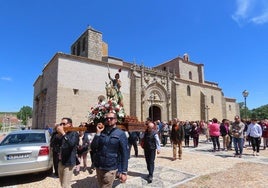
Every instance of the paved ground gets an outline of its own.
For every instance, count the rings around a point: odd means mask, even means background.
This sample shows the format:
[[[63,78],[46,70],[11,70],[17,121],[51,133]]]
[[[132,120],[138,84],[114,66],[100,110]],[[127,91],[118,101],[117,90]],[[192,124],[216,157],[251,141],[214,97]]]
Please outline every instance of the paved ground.
[[[115,183],[115,187],[131,187],[135,188],[154,187],[173,187],[178,185],[195,177],[195,175],[180,171],[176,169],[171,166],[156,166],[154,175],[154,179],[152,183],[148,184],[146,178],[148,174],[145,163],[139,159],[136,159],[132,158],[129,162],[129,175],[134,177],[129,179],[130,180],[125,183],[127,184],[121,184],[117,185],[118,182]]]
[[[201,174],[195,174],[191,172],[176,168],[177,164],[172,165],[172,163],[183,163],[184,159],[181,161],[178,160],[170,163],[167,166],[163,163],[158,163],[158,158],[156,161],[156,167],[154,175],[154,180],[152,184],[148,184],[146,180],[147,172],[145,163],[143,158],[136,158],[132,157],[129,161],[129,175],[134,177],[129,180],[126,184],[115,185],[115,187],[174,187],[178,187],[186,182],[198,177]],[[212,152],[212,143],[208,143],[201,141],[198,148],[189,147],[183,148],[183,155],[189,155],[195,157],[206,156],[206,161],[214,162],[215,158],[232,160],[238,162],[238,163],[247,162],[266,164],[268,165],[268,153],[266,150],[264,156],[261,150],[261,155],[257,157],[252,155],[251,147],[244,148],[244,153],[242,158],[234,158],[234,151],[222,151]],[[172,153],[171,149],[171,145],[167,145],[167,147],[162,148],[162,152],[169,153],[171,158],[166,158],[166,160],[171,160]],[[226,161],[222,159],[223,167]],[[157,157],[161,158],[161,154]],[[225,167],[228,167],[227,163]],[[223,169],[220,166],[219,169]]]
[[[238,164],[259,164],[263,165],[266,170],[268,166],[268,150],[261,150],[258,157],[252,155],[252,151],[251,147],[245,148],[244,153],[242,158],[234,158],[233,155],[234,151],[227,151],[211,152],[212,143],[204,143],[204,137],[201,137],[200,145],[196,148],[191,147],[187,148],[183,148],[183,159],[181,160],[172,161],[172,149],[170,143],[165,147],[163,147],[161,153],[157,156],[154,175],[154,181],[149,185],[146,180],[146,177],[148,173],[146,167],[145,160],[142,154],[143,152],[141,148],[139,148],[139,155],[137,158],[132,156],[129,161],[129,166],[128,179],[126,183],[122,184],[117,180],[114,184],[114,187],[119,188],[127,188],[166,187],[183,187],[193,181],[203,176],[206,176],[210,174],[228,171],[233,168]],[[54,177],[42,177],[39,175],[24,175],[22,176],[0,178],[0,187],[3,186],[16,188],[41,187],[39,186],[50,188],[59,187],[59,180]],[[95,170],[91,174],[89,169],[77,175],[72,177],[72,188],[84,188],[88,187],[93,188],[97,187]],[[268,179],[268,174],[266,173],[265,178]],[[90,160],[88,160],[88,164],[90,164]],[[254,170],[254,165],[253,165],[252,170]]]

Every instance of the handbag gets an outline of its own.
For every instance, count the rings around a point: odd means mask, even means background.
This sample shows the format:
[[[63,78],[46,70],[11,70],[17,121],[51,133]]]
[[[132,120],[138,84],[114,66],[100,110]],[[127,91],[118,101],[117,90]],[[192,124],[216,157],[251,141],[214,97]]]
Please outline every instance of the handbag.
[[[79,165],[80,163],[80,161],[77,155],[76,158],[76,165]]]
[[[140,144],[141,148],[145,149],[144,148],[144,138],[142,138]]]
[[[168,131],[164,131],[163,134],[164,136],[168,136],[169,134],[169,132]]]

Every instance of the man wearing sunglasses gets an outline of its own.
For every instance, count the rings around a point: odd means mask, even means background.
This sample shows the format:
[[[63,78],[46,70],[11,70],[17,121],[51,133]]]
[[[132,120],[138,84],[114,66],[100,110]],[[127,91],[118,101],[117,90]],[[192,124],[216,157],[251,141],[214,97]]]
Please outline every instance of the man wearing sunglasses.
[[[112,187],[116,176],[117,170],[120,169],[120,178],[121,182],[125,182],[127,178],[128,160],[128,141],[125,132],[120,129],[116,128],[117,118],[115,112],[108,112],[105,117],[105,126],[101,123],[98,124],[96,128],[96,134],[91,144],[91,148],[95,154],[94,161],[96,169],[99,187],[103,188]]]
[[[76,162],[77,146],[79,142],[79,136],[77,132],[73,131],[65,133],[64,128],[65,127],[72,127],[72,119],[70,118],[62,118],[60,125],[57,128],[57,132],[62,135],[61,139],[61,143],[59,156],[58,171],[60,182],[62,188],[71,188],[71,182],[74,166],[75,168]]]

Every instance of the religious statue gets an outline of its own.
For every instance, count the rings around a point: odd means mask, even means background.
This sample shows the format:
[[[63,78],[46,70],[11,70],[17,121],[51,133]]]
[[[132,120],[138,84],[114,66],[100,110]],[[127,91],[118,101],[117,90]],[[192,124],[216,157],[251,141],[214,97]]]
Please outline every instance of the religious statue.
[[[121,86],[121,80],[119,79],[120,77],[119,73],[117,73],[115,74],[115,78],[112,78],[110,74],[110,72],[108,72],[108,76],[111,81],[113,89],[116,91],[116,94],[117,96],[113,98],[116,99],[119,105],[122,106],[123,106],[123,97],[120,90]],[[108,87],[106,83],[106,91],[108,91],[107,88]],[[111,97],[109,96],[107,95],[107,97]],[[112,92],[111,93],[112,95]]]

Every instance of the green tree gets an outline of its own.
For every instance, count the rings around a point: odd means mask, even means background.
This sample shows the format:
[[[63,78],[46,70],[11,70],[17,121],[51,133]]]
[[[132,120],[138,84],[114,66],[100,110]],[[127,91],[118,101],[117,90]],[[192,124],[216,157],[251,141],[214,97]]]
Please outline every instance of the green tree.
[[[252,112],[250,112],[252,111],[247,108],[249,107],[245,107],[245,103],[244,102],[240,102],[239,104],[238,102],[240,109],[240,115],[241,119],[250,119],[251,115]]]
[[[21,120],[22,120],[22,124],[25,125],[27,124],[27,120],[32,117],[32,108],[28,106],[23,106],[17,114],[17,118]]]
[[[255,109],[252,109],[252,116],[254,113],[254,118],[255,116],[258,120],[267,119],[268,119],[268,105],[264,105],[264,106],[259,107]]]
[[[240,111],[240,113],[241,119],[244,114],[244,102],[239,102],[241,103],[238,103]]]
[[[266,105],[261,106],[257,108],[250,110],[247,108],[245,112],[245,107],[244,102],[240,102],[239,104],[238,102],[240,109],[240,115],[242,119],[245,119],[246,118],[245,115],[247,115],[247,118],[247,119],[256,118],[259,120],[268,119],[268,104]]]

